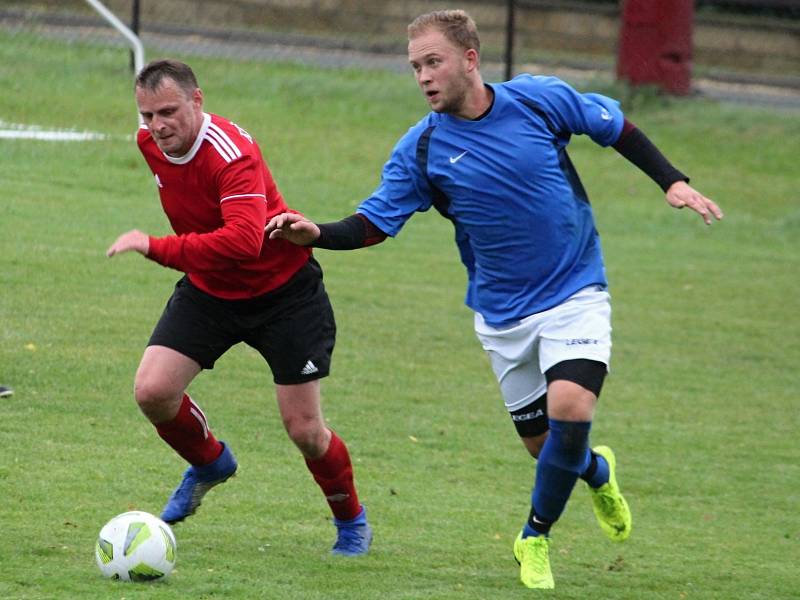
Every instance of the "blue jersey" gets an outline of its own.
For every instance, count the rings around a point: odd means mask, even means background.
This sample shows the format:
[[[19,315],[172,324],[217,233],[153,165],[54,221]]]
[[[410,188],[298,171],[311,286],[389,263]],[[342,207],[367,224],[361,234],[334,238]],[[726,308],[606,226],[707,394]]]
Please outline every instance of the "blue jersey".
[[[586,193],[565,151],[572,134],[586,134],[603,147],[617,142],[625,122],[617,102],[597,94],[580,94],[558,78],[521,75],[511,81],[490,86],[494,93],[493,106],[480,120],[464,120],[449,114],[431,113],[410,129],[395,147],[383,170],[380,186],[357,210],[384,232],[394,237],[413,213],[435,207],[454,223],[456,242],[469,277],[465,303],[481,314],[490,325],[500,328],[557,305],[582,288],[592,284],[607,285],[599,239]]]

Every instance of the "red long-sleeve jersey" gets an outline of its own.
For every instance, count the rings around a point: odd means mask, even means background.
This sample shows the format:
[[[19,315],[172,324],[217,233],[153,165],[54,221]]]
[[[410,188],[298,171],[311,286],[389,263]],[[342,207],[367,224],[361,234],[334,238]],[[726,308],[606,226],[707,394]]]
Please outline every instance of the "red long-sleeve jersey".
[[[185,156],[177,158],[166,155],[158,148],[147,127],[140,129],[137,138],[138,145],[155,178],[163,208],[176,234],[158,238],[150,236],[148,257],[159,264],[185,272],[193,284],[209,294],[226,299],[245,299],[261,295],[283,284],[306,263],[311,253],[309,248],[296,246],[283,240],[271,240],[264,237],[264,227],[271,217],[289,210],[276,186],[257,145],[248,133],[233,123],[216,115],[204,114],[204,121],[194,144]]]

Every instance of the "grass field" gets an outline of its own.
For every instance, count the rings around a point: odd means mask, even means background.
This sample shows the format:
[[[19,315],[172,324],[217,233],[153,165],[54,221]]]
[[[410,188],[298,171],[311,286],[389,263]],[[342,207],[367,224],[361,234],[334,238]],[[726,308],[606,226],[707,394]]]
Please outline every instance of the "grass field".
[[[340,328],[333,373],[323,384],[325,415],[350,446],[362,499],[368,506],[376,537],[369,557],[338,561],[327,554],[334,537],[326,504],[280,425],[268,371],[254,352],[238,346],[191,387],[219,437],[231,443],[241,463],[241,476],[211,493],[196,516],[177,527],[179,566],[167,581],[148,586],[102,580],[93,562],[94,538],[107,518],[131,508],[158,513],[185,465],[161,441],[132,402],[132,379],[143,347],[178,274],[131,254],[108,261],[103,252],[119,233],[134,227],[159,235],[168,231],[150,174],[129,138],[136,126],[126,52],[0,36],[0,121],[91,130],[112,135],[110,140],[70,144],[0,139],[0,381],[17,389],[0,406],[0,599],[74,598],[491,599],[533,597],[518,581],[511,545],[527,513],[534,466],[517,441],[462,301],[464,280],[449,225],[433,213],[416,216],[396,240],[350,254],[318,251]],[[614,306],[614,356],[592,437],[617,449],[621,481],[634,513],[634,535],[622,546],[606,541],[594,523],[587,491],[579,485],[553,535],[554,598],[797,598],[800,590],[800,455],[798,451],[797,366],[800,361],[800,208],[796,162],[800,152],[800,114],[689,101],[651,102],[629,115],[726,211],[725,220],[707,229],[696,215],[668,209],[655,185],[615,153],[578,138],[571,153],[594,204],[608,265]],[[393,142],[426,111],[410,76],[191,58],[206,95],[206,109],[234,119],[258,139],[288,203],[319,221],[344,217],[373,189]]]

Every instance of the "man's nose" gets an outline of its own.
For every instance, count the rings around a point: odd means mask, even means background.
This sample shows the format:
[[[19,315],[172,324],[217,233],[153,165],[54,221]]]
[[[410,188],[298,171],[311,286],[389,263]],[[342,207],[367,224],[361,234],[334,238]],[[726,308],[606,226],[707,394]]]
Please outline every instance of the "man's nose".
[[[421,84],[430,83],[431,81],[431,77],[429,69],[422,67],[418,74],[418,79]]]

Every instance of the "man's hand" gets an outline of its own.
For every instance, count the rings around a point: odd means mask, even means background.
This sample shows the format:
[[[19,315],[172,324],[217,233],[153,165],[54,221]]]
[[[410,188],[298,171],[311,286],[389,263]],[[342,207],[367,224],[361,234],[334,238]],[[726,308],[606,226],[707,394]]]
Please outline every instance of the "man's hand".
[[[318,226],[300,214],[292,213],[283,213],[272,218],[265,228],[265,234],[269,236],[269,239],[284,239],[297,245],[306,246],[318,239],[320,235],[320,231]]]
[[[686,207],[690,208],[701,215],[706,225],[710,225],[712,221],[711,216],[719,220],[723,218],[723,214],[719,207],[711,200],[707,198],[683,181],[677,181],[670,186],[666,193],[666,200],[672,207],[680,209]]]
[[[115,242],[109,247],[106,253],[108,257],[112,257],[117,254],[134,251],[146,256],[149,250],[149,236],[138,230],[133,230],[119,236]]]

